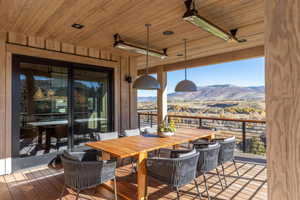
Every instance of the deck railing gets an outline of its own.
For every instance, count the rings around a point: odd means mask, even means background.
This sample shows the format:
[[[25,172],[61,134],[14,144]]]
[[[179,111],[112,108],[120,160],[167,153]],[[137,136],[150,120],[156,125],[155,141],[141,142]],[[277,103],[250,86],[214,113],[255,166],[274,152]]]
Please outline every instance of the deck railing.
[[[266,147],[265,128],[266,130],[265,121],[263,120],[233,119],[229,118],[208,117],[202,116],[196,116],[176,115],[170,114],[167,118],[169,121],[174,120],[177,127],[207,128],[213,129],[218,131],[218,137],[226,137],[234,135],[238,141],[238,148],[242,151],[246,153],[254,153],[250,151],[256,146],[258,154],[263,154]],[[157,114],[153,112],[138,112],[138,122],[139,128],[146,127],[152,127],[157,126]],[[256,140],[253,141],[254,136]]]

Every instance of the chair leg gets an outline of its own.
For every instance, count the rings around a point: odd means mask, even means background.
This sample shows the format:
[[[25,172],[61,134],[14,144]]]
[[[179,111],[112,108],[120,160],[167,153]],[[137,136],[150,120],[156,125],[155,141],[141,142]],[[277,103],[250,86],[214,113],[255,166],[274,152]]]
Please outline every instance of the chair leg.
[[[216,168],[216,170],[219,180],[222,190],[224,190],[223,184],[221,179],[220,174],[218,168]]]
[[[80,190],[77,190],[76,200],[78,200],[79,196]]]
[[[136,169],[134,165],[133,158],[131,158],[131,162],[130,160],[132,168],[131,169],[133,174],[136,173]]]
[[[115,200],[119,199],[118,198],[117,193],[117,187],[116,178],[115,176],[113,181],[114,183],[114,194]]]
[[[65,183],[64,185],[60,196],[60,200],[62,200],[62,197],[65,191],[66,187]]]
[[[222,162],[221,167],[222,165],[222,170],[225,183],[226,188],[227,186],[227,181],[225,176],[225,172],[224,167]]]
[[[198,184],[196,179],[194,179],[194,181],[196,188],[199,199],[201,200],[202,198],[199,188]]]
[[[176,187],[177,199],[178,200],[180,200],[180,194],[179,189],[180,188]]]
[[[235,160],[233,160],[234,165],[237,173],[238,177],[240,177],[240,175],[238,171],[238,168],[237,168]]]
[[[211,199],[209,193],[208,189],[207,180],[204,172],[203,174],[205,186],[206,191],[208,199],[209,200]]]
[[[145,196],[147,200],[148,198],[148,176],[146,176],[145,185]]]

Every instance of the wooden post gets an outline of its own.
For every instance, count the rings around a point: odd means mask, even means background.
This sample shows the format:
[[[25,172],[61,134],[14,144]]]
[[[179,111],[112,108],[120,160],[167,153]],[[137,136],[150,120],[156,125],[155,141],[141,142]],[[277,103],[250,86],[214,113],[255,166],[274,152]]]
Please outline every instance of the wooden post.
[[[268,181],[268,199],[273,200],[292,200],[300,199],[300,125],[300,47],[300,33],[299,29],[300,9],[300,1],[288,0],[265,0],[265,23],[266,27],[265,32],[266,88],[267,137]]]
[[[159,125],[164,120],[167,115],[167,72],[163,72],[162,70],[157,73],[157,78],[160,84],[161,89],[157,91],[157,124]]]
[[[11,120],[6,120],[10,113],[8,107],[10,104],[6,102],[9,98],[10,91],[8,90],[10,89],[7,84],[8,83],[10,82],[11,78],[6,76],[9,75],[10,77],[10,70],[8,70],[9,65],[8,61],[9,57],[7,52],[6,51],[6,46],[7,34],[4,32],[0,32],[0,175],[6,174],[11,172],[11,159],[10,161],[11,153],[11,143],[10,145],[11,139],[10,141],[11,136],[9,131],[11,126],[10,127]]]

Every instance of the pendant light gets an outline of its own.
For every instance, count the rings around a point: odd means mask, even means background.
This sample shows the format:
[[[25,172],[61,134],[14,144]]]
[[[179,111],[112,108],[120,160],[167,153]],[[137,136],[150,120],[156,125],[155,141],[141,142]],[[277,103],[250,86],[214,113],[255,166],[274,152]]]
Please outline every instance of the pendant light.
[[[175,89],[176,92],[192,92],[197,91],[197,87],[194,82],[193,82],[189,80],[187,80],[187,65],[186,67],[187,59],[187,54],[186,39],[184,39],[185,56],[185,80],[180,81],[176,86]]]
[[[34,99],[39,100],[46,98],[45,97],[45,95],[44,95],[42,90],[39,86],[33,97]]]
[[[158,81],[153,77],[150,75],[148,75],[149,56],[149,29],[151,25],[150,24],[146,24],[147,32],[147,45],[146,62],[146,73],[143,75],[142,75],[135,80],[133,84],[133,88],[137,89],[148,90],[156,90],[160,89],[160,85]]]

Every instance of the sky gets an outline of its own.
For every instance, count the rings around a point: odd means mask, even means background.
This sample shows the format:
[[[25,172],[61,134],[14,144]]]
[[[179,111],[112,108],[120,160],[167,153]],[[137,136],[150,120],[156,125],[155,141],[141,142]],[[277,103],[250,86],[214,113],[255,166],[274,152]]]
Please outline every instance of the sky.
[[[265,82],[264,58],[262,56],[261,58],[257,58],[238,61],[230,62],[219,64],[199,67],[187,69],[187,79],[192,80],[198,86],[203,86],[221,84],[230,84],[240,86],[264,86]],[[173,93],[177,83],[184,79],[184,70],[177,70],[179,71],[168,72],[167,77],[168,75],[167,88],[167,93]],[[138,90],[138,97],[156,96],[156,91]]]

